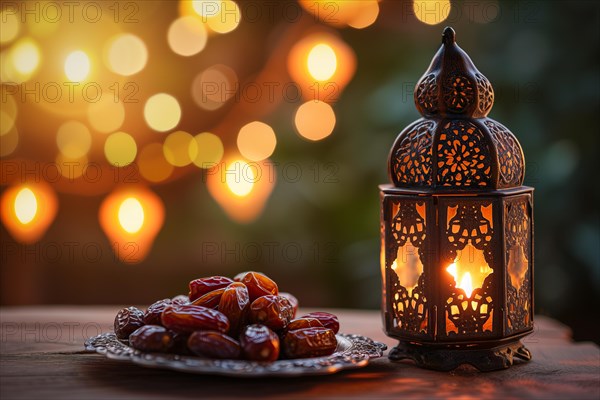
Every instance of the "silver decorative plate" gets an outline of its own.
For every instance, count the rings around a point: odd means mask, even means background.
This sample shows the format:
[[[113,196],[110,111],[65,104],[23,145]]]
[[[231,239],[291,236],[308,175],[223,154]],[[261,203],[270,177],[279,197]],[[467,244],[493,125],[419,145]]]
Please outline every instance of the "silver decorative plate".
[[[367,365],[370,359],[381,357],[388,346],[363,336],[351,334],[336,334],[338,345],[335,352],[331,356],[288,360],[280,360],[272,362],[261,362],[238,360],[221,360],[171,354],[155,353],[148,353],[133,349],[117,339],[114,333],[105,333],[89,338],[85,343],[86,350],[95,351],[111,359],[129,361],[147,367],[168,369],[201,374],[209,374],[226,375],[242,377],[287,376],[298,376],[331,374],[341,370],[363,367]]]

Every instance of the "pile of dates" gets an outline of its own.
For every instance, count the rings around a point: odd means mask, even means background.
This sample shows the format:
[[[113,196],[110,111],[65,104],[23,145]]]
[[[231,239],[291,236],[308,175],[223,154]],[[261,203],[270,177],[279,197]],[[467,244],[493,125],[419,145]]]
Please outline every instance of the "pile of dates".
[[[279,291],[276,283],[264,274],[251,271],[238,274],[232,279],[221,276],[215,276],[197,279],[189,283],[189,296],[180,295],[173,298],[160,300],[149,306],[145,312],[135,307],[124,308],[116,315],[114,326],[116,336],[121,340],[128,340],[131,347],[148,352],[165,352],[221,359],[241,359],[257,361],[270,361],[331,355],[337,347],[336,334],[340,328],[336,315],[323,312],[315,312],[296,318],[298,300],[291,294]]]

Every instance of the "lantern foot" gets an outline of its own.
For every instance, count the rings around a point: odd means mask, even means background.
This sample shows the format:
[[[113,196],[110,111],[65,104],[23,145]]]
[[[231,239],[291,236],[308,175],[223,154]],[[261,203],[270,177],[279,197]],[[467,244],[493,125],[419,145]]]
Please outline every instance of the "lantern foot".
[[[483,372],[506,369],[513,365],[515,357],[523,361],[527,361],[531,360],[531,352],[519,341],[489,348],[441,348],[438,346],[419,345],[406,342],[401,342],[391,350],[388,356],[391,361],[399,361],[405,359],[413,360],[417,366],[429,369],[444,371],[449,371],[455,369],[461,365],[468,364]]]

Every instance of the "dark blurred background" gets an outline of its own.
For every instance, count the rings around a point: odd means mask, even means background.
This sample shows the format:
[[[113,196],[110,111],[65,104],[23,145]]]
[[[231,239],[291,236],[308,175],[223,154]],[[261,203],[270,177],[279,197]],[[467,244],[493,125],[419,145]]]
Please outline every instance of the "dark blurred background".
[[[209,130],[221,138],[226,155],[235,154],[238,129],[254,119],[271,125],[276,135],[276,147],[269,158],[277,177],[262,209],[248,195],[229,207],[251,209],[245,222],[231,216],[207,185],[212,173],[192,165],[171,167],[168,178],[150,180],[133,172],[128,182],[105,159],[102,150],[107,133],[94,133],[87,161],[97,161],[110,179],[99,184],[74,183],[72,178],[49,182],[57,197],[58,211],[45,234],[34,243],[20,244],[2,223],[1,305],[46,304],[142,304],[187,291],[188,280],[207,275],[231,275],[250,269],[263,271],[277,281],[282,289],[296,294],[304,306],[378,308],[380,303],[378,184],[387,182],[386,158],[395,136],[419,116],[413,104],[413,88],[439,47],[443,26],[454,26],[458,43],[493,84],[496,100],[490,116],[512,129],[523,147],[526,160],[526,185],[535,186],[535,307],[538,314],[549,315],[573,327],[575,339],[600,341],[597,317],[600,304],[599,147],[600,105],[600,3],[593,1],[465,1],[437,2],[421,22],[412,2],[384,0],[331,21],[323,12],[347,8],[342,2],[283,2],[267,13],[274,2],[238,1],[240,20],[232,32],[209,32],[206,47],[188,58],[174,53],[166,41],[167,29],[191,5],[174,2],[138,2],[137,24],[111,23],[113,14],[96,25],[83,20],[75,36],[64,16],[52,33],[35,36],[35,22],[19,20],[18,36],[6,39],[12,11],[3,8],[2,66],[5,71],[17,41],[32,36],[42,56],[36,74],[22,79],[27,83],[44,82],[45,71],[55,68],[51,58],[64,56],[58,48],[77,48],[77,39],[88,44],[93,71],[102,71],[101,54],[94,55],[94,39],[101,43],[116,31],[134,33],[146,43],[149,58],[144,70],[118,82],[132,81],[139,85],[139,103],[126,104],[126,119],[120,129],[131,133],[138,145],[138,157],[143,146],[164,140],[171,131],[183,130],[195,135]],[[306,140],[295,113],[308,98],[287,93],[268,101],[264,91],[258,101],[234,96],[212,111],[193,102],[188,87],[198,72],[218,63],[233,68],[241,85],[255,82],[298,83],[289,54],[294,45],[314,32],[328,39],[336,52],[346,45],[355,55],[356,69],[338,54],[338,69],[352,78],[346,83],[342,75],[331,98],[318,97],[333,106],[336,124],[332,134],[320,140]],[[69,118],[87,123],[85,110],[69,105],[63,110],[14,92],[10,77],[3,73],[2,91],[3,125],[12,117],[19,145],[7,144],[12,131],[3,128],[2,194],[14,185],[45,179],[43,163],[56,161],[56,129]],[[131,183],[149,188],[164,202],[164,222],[145,258],[135,264],[117,259],[99,222],[98,212],[108,193]],[[177,127],[161,134],[150,130],[141,116],[145,99],[156,92],[167,92],[177,97],[183,113]],[[112,78],[99,72],[93,78],[109,87]],[[29,168],[29,174],[14,173],[14,169]],[[321,123],[319,114],[304,118]]]

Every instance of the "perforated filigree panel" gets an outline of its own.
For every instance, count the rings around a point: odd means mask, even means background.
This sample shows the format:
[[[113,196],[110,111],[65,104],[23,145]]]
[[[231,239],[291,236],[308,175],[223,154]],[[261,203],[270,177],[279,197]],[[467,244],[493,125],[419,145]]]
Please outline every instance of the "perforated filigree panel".
[[[531,258],[531,233],[529,213],[528,198],[522,197],[520,198],[506,201],[505,206],[506,255],[507,265],[507,316],[506,333],[511,334],[531,328],[532,324],[531,315],[531,273],[528,262]]]
[[[491,109],[493,105],[494,99],[494,94],[492,86],[488,79],[480,73],[476,73],[475,76],[477,82],[478,100],[478,108],[481,114],[486,115]]]
[[[431,121],[424,121],[414,126],[414,127],[402,137],[400,143],[396,145],[395,150],[392,156],[392,172],[397,182],[416,186],[423,185],[431,185],[432,175],[431,167],[432,163],[431,159],[432,153],[432,134],[435,127],[435,123]]]
[[[487,201],[463,201],[448,205],[446,209],[447,222],[442,233],[447,239],[443,247],[442,262],[445,262],[446,282],[446,300],[444,304],[446,319],[446,335],[451,336],[457,334],[490,334],[493,330],[493,312],[495,301],[495,281],[493,244],[496,236],[492,214],[492,203]],[[473,248],[473,255],[465,251]],[[464,278],[468,273],[468,279]]]
[[[388,299],[391,303],[394,314],[394,327],[410,333],[427,333],[428,325],[428,301],[425,291],[425,274],[423,267],[426,254],[426,206],[425,202],[405,199],[397,203],[391,203],[392,210],[396,210],[390,226],[391,236],[393,243],[387,245],[387,276],[390,282],[390,291]],[[418,282],[402,282],[399,277],[413,277],[418,273]],[[411,271],[400,270],[403,268],[411,268]],[[411,254],[415,249],[417,254]]]
[[[417,104],[424,112],[429,114],[433,114],[437,113],[438,109],[438,97],[437,92],[438,90],[435,75],[433,74],[429,74],[421,80],[417,87],[415,100]]]
[[[483,188],[490,187],[492,182],[491,169],[491,159],[489,145],[484,136],[477,126],[470,122],[462,120],[453,120],[445,123],[441,131],[437,147],[437,173],[436,177],[437,183],[443,186],[451,186],[465,188]]]
[[[451,75],[444,83],[443,98],[448,112],[459,114],[464,113],[469,109],[470,105],[474,103],[476,98],[475,93],[475,88],[473,83],[467,76],[461,75]]]
[[[498,188],[504,188],[522,185],[524,171],[524,162],[521,148],[514,136],[508,129],[499,123],[488,119],[484,123],[489,130],[498,153],[499,177]]]

